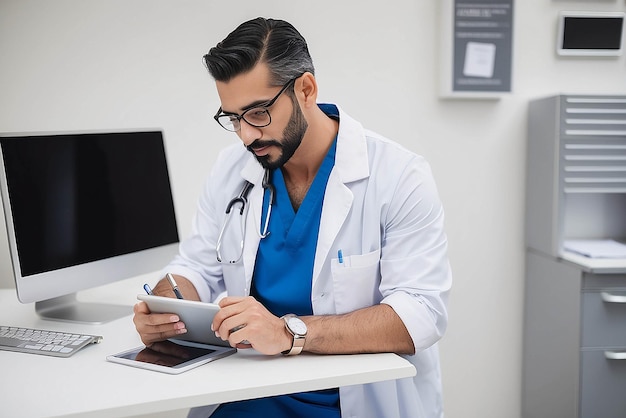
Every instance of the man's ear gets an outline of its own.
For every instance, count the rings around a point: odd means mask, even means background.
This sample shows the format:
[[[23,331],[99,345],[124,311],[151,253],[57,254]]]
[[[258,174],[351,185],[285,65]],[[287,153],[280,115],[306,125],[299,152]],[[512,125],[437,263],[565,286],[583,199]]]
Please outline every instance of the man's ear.
[[[318,88],[316,80],[313,74],[309,72],[306,72],[300,77],[296,80],[295,87],[295,92],[296,96],[302,107],[306,107],[317,106],[317,100]]]

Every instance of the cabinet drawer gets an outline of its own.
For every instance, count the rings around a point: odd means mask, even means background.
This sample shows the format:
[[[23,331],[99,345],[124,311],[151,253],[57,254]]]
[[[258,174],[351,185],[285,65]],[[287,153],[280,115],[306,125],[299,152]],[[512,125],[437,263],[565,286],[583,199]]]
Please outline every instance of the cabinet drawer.
[[[581,343],[583,348],[603,347],[619,347],[626,348],[626,292],[615,290],[607,290],[605,291],[583,292],[582,297],[582,336]]]
[[[606,358],[604,350],[590,350],[581,352],[581,367],[580,418],[624,418],[626,411],[626,360],[610,360]]]

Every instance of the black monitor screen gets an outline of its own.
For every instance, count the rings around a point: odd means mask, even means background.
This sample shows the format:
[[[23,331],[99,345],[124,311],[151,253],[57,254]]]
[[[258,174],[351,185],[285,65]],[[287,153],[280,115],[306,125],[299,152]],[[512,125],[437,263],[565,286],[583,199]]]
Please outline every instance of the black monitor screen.
[[[621,46],[623,18],[595,17],[566,17],[564,27],[562,48],[567,49],[585,49],[592,50],[596,49],[605,50],[619,50]]]
[[[49,271],[178,242],[178,234],[163,141],[161,131],[148,132],[64,134],[11,137],[0,137],[21,272],[23,276]]]

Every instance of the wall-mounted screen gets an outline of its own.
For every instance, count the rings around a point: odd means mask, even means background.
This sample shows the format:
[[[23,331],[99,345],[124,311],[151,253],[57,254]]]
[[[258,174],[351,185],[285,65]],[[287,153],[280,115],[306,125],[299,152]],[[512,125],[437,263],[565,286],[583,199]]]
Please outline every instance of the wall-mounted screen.
[[[625,13],[619,12],[561,12],[559,16],[559,22],[557,46],[557,54],[564,56],[618,56],[622,54],[623,48],[623,38]]]

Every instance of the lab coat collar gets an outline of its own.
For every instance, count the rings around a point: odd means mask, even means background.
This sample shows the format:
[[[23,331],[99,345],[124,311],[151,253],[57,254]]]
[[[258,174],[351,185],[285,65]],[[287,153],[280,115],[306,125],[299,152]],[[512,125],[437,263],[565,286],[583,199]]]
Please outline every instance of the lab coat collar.
[[[353,119],[340,108],[338,107],[340,119],[334,170],[335,170],[344,184],[370,177],[367,148],[367,144],[365,140],[365,133],[364,129],[360,123]]]
[[[244,180],[248,181],[256,186],[262,184],[262,181],[264,173],[264,169],[252,154],[250,152],[250,157],[245,165],[241,171],[241,175]]]

